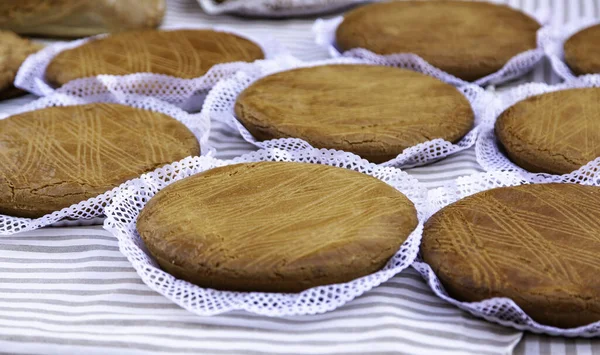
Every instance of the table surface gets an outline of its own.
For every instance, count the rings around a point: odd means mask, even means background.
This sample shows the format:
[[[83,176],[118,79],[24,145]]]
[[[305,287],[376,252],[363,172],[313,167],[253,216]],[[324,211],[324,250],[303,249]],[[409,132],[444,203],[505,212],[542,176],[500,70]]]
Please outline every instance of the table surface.
[[[579,354],[600,353],[600,340],[560,338],[530,334],[503,327],[475,318],[435,297],[416,272],[410,269],[335,311],[315,316],[269,318],[242,312],[234,312],[212,317],[199,317],[180,308],[146,286],[119,250],[116,239],[99,226],[91,227],[51,228],[0,238],[0,353],[51,354],[81,353],[94,354],[202,353],[211,354],[344,354],[352,353],[495,354],[519,353],[534,354]],[[315,18],[280,20],[245,19],[227,16],[206,16],[194,0],[169,0],[165,25],[184,24],[226,25],[256,35],[269,34],[281,41],[297,57],[304,60],[326,59],[327,52],[313,43],[311,28]],[[474,150],[470,149],[431,165],[407,170],[431,189],[457,177],[482,171],[476,160]],[[592,14],[600,18],[600,0],[506,0],[498,2],[529,10],[545,7],[551,9],[553,23],[559,24]],[[235,134],[217,125],[211,133],[212,144],[219,150],[218,157],[230,158],[256,149]],[[519,81],[558,82],[546,62]],[[0,103],[0,113],[10,113],[16,108],[35,99],[32,95]]]

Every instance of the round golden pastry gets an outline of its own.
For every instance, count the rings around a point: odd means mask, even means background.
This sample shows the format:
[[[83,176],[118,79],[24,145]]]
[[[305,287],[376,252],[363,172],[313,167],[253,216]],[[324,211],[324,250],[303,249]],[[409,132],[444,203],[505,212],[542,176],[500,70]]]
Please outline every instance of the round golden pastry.
[[[506,297],[511,299],[534,320],[544,325],[562,328],[572,328],[600,321],[600,258],[600,187],[571,184],[534,184],[488,190],[465,198],[440,210],[429,219],[425,226],[421,248],[422,256],[439,278],[450,296],[462,302],[477,302],[496,297]]]
[[[166,164],[200,153],[199,143],[191,131],[180,122],[164,114],[115,104],[96,103],[84,105],[46,108],[15,115],[0,121],[0,181],[0,213],[13,216],[35,218],[67,207],[103,193],[128,180]]]
[[[256,139],[261,140],[292,137],[302,139],[316,147],[349,151],[373,162],[380,163],[394,158],[405,149],[420,143],[439,138],[455,143],[469,132],[474,122],[474,114],[469,102],[462,93],[452,86],[429,76],[411,71],[391,67],[362,65],[328,65],[285,71],[265,77],[255,82],[238,96],[235,106],[235,112],[238,119]]]
[[[13,86],[18,70],[27,57],[41,49],[42,45],[33,42],[28,39],[23,38],[9,31],[0,31],[0,100],[10,98],[25,93]]]
[[[600,121],[597,117],[600,113],[600,88],[585,88],[558,91],[531,97],[516,104],[504,111],[497,120],[495,126],[495,132],[500,145],[514,163],[529,171],[556,174],[566,174],[578,169],[589,162],[600,156]]]
[[[147,30],[143,31],[133,31],[114,34],[104,38],[94,40],[72,49],[61,52],[51,61],[46,70],[46,78],[52,85],[59,86],[75,79],[105,74],[116,75],[123,75],[135,73],[151,73],[168,75],[188,79],[202,76],[216,64],[242,61],[249,62],[265,58],[262,49],[258,45],[249,40],[230,33],[207,30],[180,30],[168,31]]]
[[[573,72],[577,75],[600,73],[600,25],[595,25],[578,32],[568,39],[564,45],[564,51],[565,61]]]
[[[344,51],[356,48],[364,48],[378,54],[415,53],[434,66],[467,81],[473,81],[499,71],[512,57],[537,47],[537,32],[540,27],[538,22],[523,13],[505,6],[473,1],[397,1],[372,4],[360,7],[345,14],[343,22],[339,26],[336,33],[336,44]]]
[[[166,4],[164,0],[43,0],[6,0],[0,2],[0,28],[10,30],[20,34],[37,35],[48,37],[84,37],[109,32],[113,32],[136,29],[155,28],[160,25],[164,16]]]
[[[391,186],[376,178],[347,169],[315,164],[282,162],[259,162],[233,165],[214,169],[183,179],[158,192],[142,210],[137,220],[137,229],[147,248],[162,268],[176,277],[204,287],[225,290],[275,292],[298,292],[315,286],[346,282],[375,272],[383,267],[418,225],[415,207],[409,199]]]

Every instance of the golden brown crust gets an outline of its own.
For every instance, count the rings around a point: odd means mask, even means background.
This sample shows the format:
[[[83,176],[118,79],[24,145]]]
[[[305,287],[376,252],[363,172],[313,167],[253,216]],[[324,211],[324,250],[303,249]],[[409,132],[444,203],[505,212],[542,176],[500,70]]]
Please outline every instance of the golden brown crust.
[[[585,88],[564,90],[531,97],[512,106],[502,113],[496,122],[495,129],[499,142],[510,159],[523,168],[532,172],[542,172],[556,174],[566,174],[578,169],[600,155],[600,121],[597,116],[600,111],[600,88]]]
[[[27,39],[20,37],[9,31],[0,31],[0,99],[4,99],[16,96],[24,92],[15,88],[13,85],[17,72],[23,62],[29,55],[34,53],[41,49],[42,45],[34,43]]]
[[[18,33],[55,37],[78,37],[89,36],[101,33],[139,29],[156,28],[162,21],[165,11],[165,0],[121,0],[117,1],[107,0],[21,0],[17,1],[0,1],[0,28],[14,31]]]
[[[0,121],[0,213],[20,217],[39,217],[103,193],[124,182],[163,165],[200,153],[197,139],[183,124],[165,114],[114,104],[90,104],[76,106],[47,108],[16,115]]]
[[[172,184],[155,195],[143,209],[137,221],[137,228],[148,249],[163,269],[177,277],[204,287],[240,291],[295,292],[321,285],[345,282],[377,271],[394,255],[418,223],[414,205],[400,192],[378,179],[346,169],[314,164],[271,162],[261,162],[234,165],[213,169]]]
[[[379,54],[410,53],[417,54],[434,66],[467,81],[473,81],[498,71],[515,55],[536,48],[536,35],[540,25],[535,20],[520,12],[506,6],[490,4],[485,2],[459,1],[401,1],[395,2],[372,4],[360,7],[347,13],[337,30],[336,37],[338,46],[344,51],[355,48],[364,48]]]
[[[371,161],[378,163],[392,159],[407,148],[432,139],[440,138],[453,142],[460,140],[473,126],[474,115],[469,102],[456,88],[431,77],[419,73],[391,67],[360,65],[329,65],[287,71],[268,76],[256,82],[240,94],[235,105],[236,116],[249,131],[259,140],[290,137],[301,138],[316,147],[343,150],[355,153]]]
[[[423,258],[433,269],[450,295],[460,301],[475,302],[495,297],[509,297],[535,320],[542,324],[564,328],[571,328],[600,321],[600,270],[600,191],[600,187],[569,184],[538,184],[488,190],[463,199],[442,209],[428,220],[425,226],[421,250]]]
[[[564,45],[564,53],[566,62],[573,72],[577,75],[591,74],[600,72],[600,25],[594,25],[575,34],[566,41]]]
[[[41,23],[48,23],[53,22],[85,6],[85,1],[61,0],[21,0],[19,1],[4,1],[0,2],[0,26],[3,28],[9,28],[13,25],[19,24],[22,25],[35,23],[38,21]]]
[[[94,40],[75,48],[61,52],[51,62],[46,71],[46,78],[52,85],[59,86],[75,79],[103,74],[122,75],[146,72],[168,75],[181,78],[193,78],[202,76],[216,64],[239,61],[252,61],[265,58],[260,46],[248,40],[229,33],[206,30],[190,30],[160,31],[148,30],[126,32],[112,35],[102,39]]]

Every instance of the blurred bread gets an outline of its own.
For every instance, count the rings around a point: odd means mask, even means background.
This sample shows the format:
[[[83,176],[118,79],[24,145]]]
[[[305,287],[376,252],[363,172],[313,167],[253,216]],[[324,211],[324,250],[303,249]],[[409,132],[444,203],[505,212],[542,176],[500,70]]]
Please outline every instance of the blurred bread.
[[[16,1],[0,1],[0,29],[10,30],[22,34],[62,37],[79,37],[108,32],[117,32],[125,30],[151,28],[156,28],[161,24],[165,11],[165,0],[27,0],[20,0]]]
[[[10,98],[24,93],[13,86],[14,79],[19,68],[23,62],[29,55],[34,53],[41,49],[42,45],[20,37],[9,31],[0,31],[0,100]]]

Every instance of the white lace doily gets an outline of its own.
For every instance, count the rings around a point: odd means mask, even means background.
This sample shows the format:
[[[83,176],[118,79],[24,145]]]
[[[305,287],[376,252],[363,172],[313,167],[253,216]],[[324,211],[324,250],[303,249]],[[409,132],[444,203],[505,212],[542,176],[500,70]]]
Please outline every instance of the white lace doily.
[[[399,169],[374,165],[351,153],[329,150],[306,149],[301,151],[291,152],[278,149],[268,149],[257,151],[232,160],[223,161],[208,157],[187,158],[181,161],[164,167],[125,184],[114,197],[111,205],[106,208],[105,228],[118,237],[120,250],[124,253],[147,285],[182,307],[199,315],[213,315],[233,310],[244,310],[262,315],[277,316],[315,314],[333,310],[392,277],[410,265],[416,257],[420,243],[427,191],[418,181]],[[148,254],[136,230],[137,217],[148,200],[164,187],[180,179],[220,166],[239,163],[258,161],[284,161],[323,164],[355,170],[375,177],[391,185],[403,193],[414,203],[418,213],[419,225],[410,235],[392,259],[380,271],[347,283],[315,287],[296,294],[222,291],[200,287],[174,277],[160,269],[157,264]]]
[[[531,173],[512,162],[502,151],[499,145],[494,131],[494,127],[496,120],[502,112],[520,101],[524,100],[529,97],[551,92],[577,88],[596,87],[600,87],[600,75],[587,75],[579,78],[575,80],[557,85],[551,85],[540,83],[535,83],[525,84],[506,91],[499,94],[499,100],[495,101],[500,105],[495,109],[487,112],[493,115],[480,126],[480,133],[476,145],[476,154],[478,163],[487,171],[515,171],[523,175],[529,175],[532,181],[559,181],[573,174],[577,174],[588,169],[587,165],[576,171],[570,174],[560,175],[556,175],[544,173]]]
[[[506,326],[538,333],[563,336],[593,337],[600,336],[600,321],[589,325],[575,328],[565,329],[542,325],[530,318],[518,305],[508,298],[493,298],[478,302],[460,302],[450,297],[429,265],[419,260],[411,265],[422,275],[436,295],[448,302],[478,317]],[[429,191],[429,206],[428,217],[442,208],[461,199],[476,193],[498,187],[523,185],[530,182],[529,177],[513,172],[492,172],[488,173],[481,173],[459,178],[443,187]],[[556,182],[579,182],[583,180],[583,184],[600,186],[600,159],[598,159],[586,171],[582,171],[567,178],[560,179]]]
[[[338,57],[343,56],[361,58],[380,64],[405,68],[428,74],[456,86],[467,84],[468,82],[441,70],[428,63],[418,55],[409,53],[402,53],[386,55],[380,55],[363,48],[356,48],[341,53],[336,44],[336,29],[343,21],[343,15],[328,20],[320,19],[316,20],[313,29],[316,43],[327,49],[332,57]],[[543,37],[547,34],[543,27],[538,31],[537,48],[519,54],[511,59],[497,72],[476,80],[472,84],[483,86],[502,83],[521,76],[531,70],[545,56],[542,46],[546,41]],[[550,11],[546,8],[541,8],[534,14],[528,14],[542,24],[546,22]]]
[[[320,14],[342,9],[352,5],[368,1],[369,0],[255,0],[251,1],[243,0],[227,0],[219,4],[213,0],[197,0],[206,13],[213,15],[228,13],[251,16],[280,17]]]
[[[208,138],[210,127],[210,122],[201,118],[200,114],[190,114],[175,106],[150,97],[128,95],[124,97],[117,95],[110,95],[72,96],[58,92],[32,102],[22,107],[10,115],[0,115],[0,119],[4,119],[13,115],[53,106],[68,106],[86,104],[99,102],[116,103],[138,108],[159,112],[167,115],[183,123],[196,137],[200,143],[202,155],[212,156],[215,150],[208,145]],[[52,213],[39,218],[32,219],[0,215],[0,235],[8,235],[37,229],[48,225],[65,226],[98,224],[102,222],[101,216],[103,216],[104,208],[110,201],[116,190],[116,188],[98,196]]]
[[[289,56],[283,56],[275,60],[256,63],[251,70],[241,71],[232,76],[217,83],[207,96],[201,113],[206,121],[210,119],[223,122],[241,135],[244,139],[260,148],[278,148],[286,150],[296,150],[311,147],[310,143],[297,138],[286,138],[263,141],[257,141],[251,134],[236,118],[234,109],[237,96],[254,82],[263,77],[274,73],[301,67],[309,67],[332,64],[364,64],[377,65],[377,63],[363,59],[347,57],[331,59],[306,63]],[[457,143],[453,143],[440,139],[436,139],[422,143],[406,149],[395,158],[382,164],[386,166],[405,167],[412,167],[422,165],[437,160],[466,149],[474,145],[479,131],[479,126],[486,117],[490,117],[489,109],[496,107],[494,95],[475,85],[469,84],[464,84],[457,88],[470,102],[475,115],[475,121],[474,128]]]
[[[77,96],[88,96],[93,93],[102,94],[108,93],[133,94],[155,97],[191,111],[200,109],[206,92],[218,81],[229,76],[251,64],[243,62],[234,62],[215,65],[203,76],[191,79],[176,78],[168,75],[149,73],[139,73],[124,75],[101,75],[73,80],[60,88],[61,92]],[[54,57],[63,51],[77,47],[91,40],[107,36],[101,35],[69,42],[63,42],[50,45],[38,52],[29,56],[20,67],[15,80],[15,86],[38,96],[48,96],[57,90],[45,80],[46,69]],[[207,27],[197,26],[191,27],[187,26],[173,26],[161,30],[194,29],[207,29],[234,34],[252,41],[261,47],[266,59],[271,59],[287,53],[284,47],[271,37],[253,37],[225,27]]]
[[[545,34],[543,37],[543,48],[551,64],[551,66],[555,73],[563,79],[569,81],[577,78],[577,75],[574,74],[564,60],[564,44],[569,38],[578,32],[592,26],[600,24],[600,21],[594,17],[584,17],[574,22],[568,23],[559,27],[548,26],[545,30]]]

